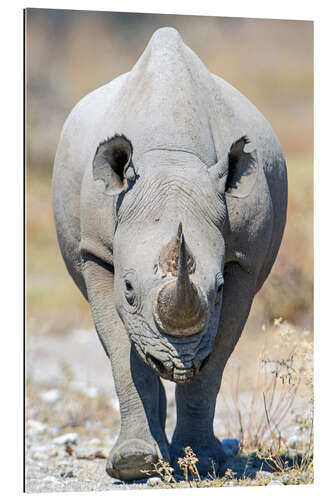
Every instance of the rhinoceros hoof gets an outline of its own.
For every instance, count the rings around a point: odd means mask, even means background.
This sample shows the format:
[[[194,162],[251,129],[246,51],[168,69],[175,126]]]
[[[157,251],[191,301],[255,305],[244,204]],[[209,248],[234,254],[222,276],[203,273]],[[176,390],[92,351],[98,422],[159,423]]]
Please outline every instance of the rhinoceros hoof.
[[[200,446],[193,444],[191,447],[198,459],[196,466],[201,477],[205,477],[209,474],[214,474],[214,472],[218,475],[223,475],[226,469],[226,462],[227,458],[220,443],[216,440],[212,440],[211,445]],[[175,445],[171,447],[172,465],[175,471],[175,476],[182,479],[184,475],[179,466],[178,459],[184,457],[184,445]]]
[[[110,476],[118,479],[126,481],[150,477],[147,472],[151,474],[154,470],[153,464],[158,460],[158,456],[155,447],[151,444],[141,439],[133,438],[125,441],[111,450],[109,457],[107,461],[106,470]]]

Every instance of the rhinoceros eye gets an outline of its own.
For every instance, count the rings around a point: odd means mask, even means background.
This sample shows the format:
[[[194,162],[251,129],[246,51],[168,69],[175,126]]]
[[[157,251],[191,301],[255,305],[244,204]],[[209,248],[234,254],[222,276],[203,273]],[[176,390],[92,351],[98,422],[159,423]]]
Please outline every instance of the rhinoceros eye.
[[[136,302],[136,299],[133,287],[130,281],[126,279],[125,282],[125,297],[128,303],[132,306],[134,306]]]
[[[133,288],[131,284],[128,280],[125,280],[125,283],[126,291],[129,292],[133,291]]]

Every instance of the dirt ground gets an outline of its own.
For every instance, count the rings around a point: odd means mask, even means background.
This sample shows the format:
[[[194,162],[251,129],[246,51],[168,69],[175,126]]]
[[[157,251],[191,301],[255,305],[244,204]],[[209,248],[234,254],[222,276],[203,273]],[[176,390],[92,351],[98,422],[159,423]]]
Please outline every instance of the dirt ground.
[[[119,427],[118,401],[115,392],[110,366],[95,332],[86,330],[57,335],[49,333],[29,336],[27,343],[26,368],[26,491],[31,492],[97,491],[118,488],[141,488],[157,486],[158,481],[140,481],[129,485],[110,478],[105,471],[106,458],[116,439]],[[227,466],[231,468],[238,477],[244,477],[244,471],[248,479],[248,484],[256,484],[262,478],[260,469],[266,471],[264,485],[275,480],[266,463],[253,459],[253,455],[244,453],[230,459]],[[225,394],[218,399],[215,422],[215,433],[220,438],[230,437],[239,438],[237,426],[232,426],[236,416],[232,404],[233,395],[224,390]],[[293,409],[288,417],[284,419],[281,431],[290,438],[299,439],[299,431],[295,422],[295,407],[298,414],[308,410],[306,400],[300,396],[293,401]],[[231,365],[225,373],[226,382],[221,389],[231,386],[237,364],[244,364],[244,357],[251,347],[251,339],[246,339],[233,355]],[[171,437],[175,419],[174,384],[165,382],[168,402],[167,435]],[[246,380],[242,380],[241,400],[247,412],[253,398],[246,385]],[[251,365],[249,358],[247,369],[247,380],[250,376]]]

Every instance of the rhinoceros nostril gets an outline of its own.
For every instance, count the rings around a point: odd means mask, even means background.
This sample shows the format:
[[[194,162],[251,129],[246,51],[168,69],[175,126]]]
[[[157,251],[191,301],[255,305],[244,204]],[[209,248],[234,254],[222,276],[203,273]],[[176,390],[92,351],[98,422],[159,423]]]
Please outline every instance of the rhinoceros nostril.
[[[165,366],[164,366],[162,362],[150,354],[148,353],[147,352],[146,357],[147,361],[150,366],[161,375],[163,376],[167,375],[167,370]]]

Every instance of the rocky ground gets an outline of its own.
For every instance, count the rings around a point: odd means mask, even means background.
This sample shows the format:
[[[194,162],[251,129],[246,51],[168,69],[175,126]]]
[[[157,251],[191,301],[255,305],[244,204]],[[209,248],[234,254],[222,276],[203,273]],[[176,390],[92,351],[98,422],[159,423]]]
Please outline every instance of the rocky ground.
[[[26,454],[25,463],[27,492],[97,491],[118,488],[146,488],[162,486],[162,482],[156,477],[130,484],[125,484],[108,476],[105,471],[106,458],[117,437],[119,425],[118,403],[114,389],[110,366],[95,333],[88,331],[78,331],[65,335],[54,335],[50,334],[30,336],[27,341],[26,370]],[[307,470],[300,470],[295,481],[283,471],[274,472],[267,461],[256,458],[255,454],[234,454],[235,450],[230,452],[230,458],[227,467],[234,472],[221,483],[209,484],[213,486],[233,486],[239,484],[237,478],[242,480],[244,484],[274,484],[307,483],[312,482],[313,474]],[[172,383],[166,383],[168,403],[167,435],[171,435],[175,420],[174,387]],[[216,415],[215,430],[218,436],[224,436],[226,431],[220,409],[223,403],[219,400]],[[179,486],[189,487],[189,483],[183,483]],[[295,441],[297,446],[297,436],[290,436]],[[295,448],[291,455],[297,455]],[[225,446],[230,445],[230,440]]]

